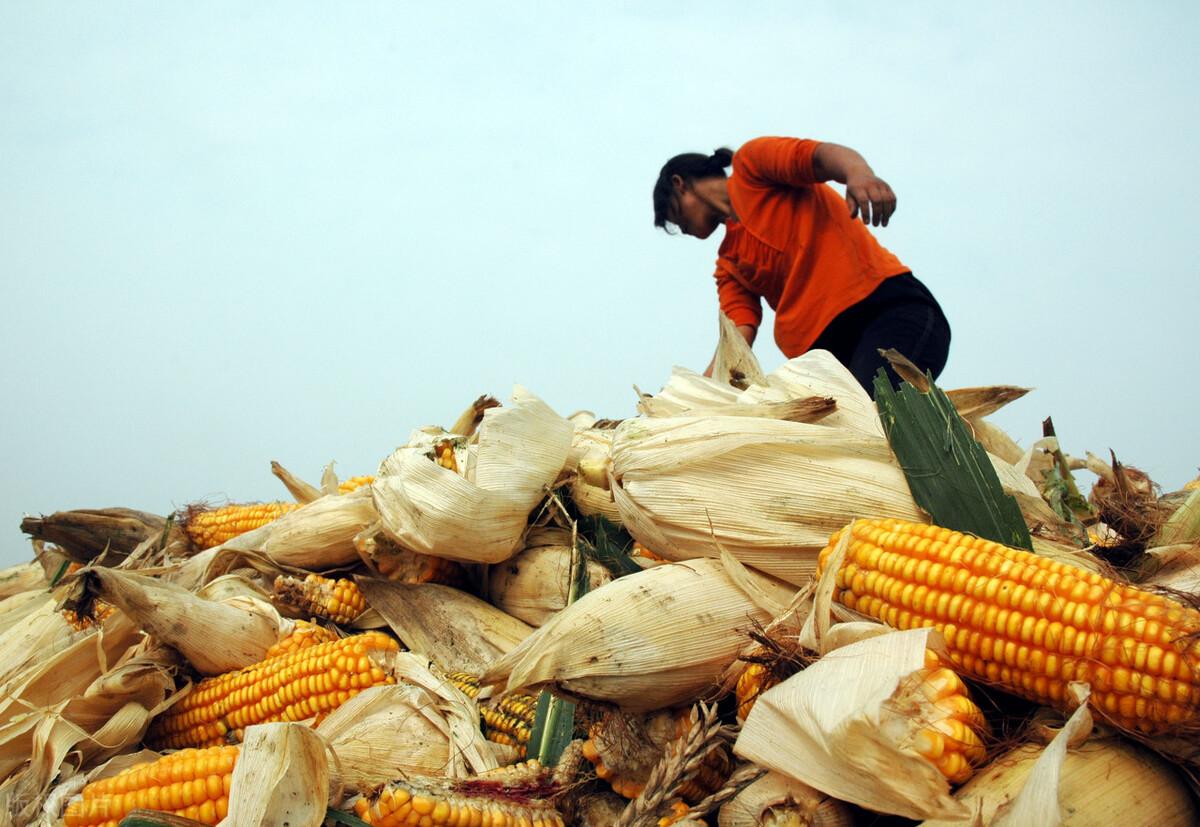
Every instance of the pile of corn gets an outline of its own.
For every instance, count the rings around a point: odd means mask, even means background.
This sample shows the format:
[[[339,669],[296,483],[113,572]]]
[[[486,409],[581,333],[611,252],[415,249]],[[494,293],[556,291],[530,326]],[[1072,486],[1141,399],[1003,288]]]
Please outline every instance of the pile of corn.
[[[1046,721],[1078,731],[1085,712],[1107,728],[1068,750],[1055,800],[1068,824],[1190,824],[1200,816],[1184,772],[1199,771],[1200,665],[1200,595],[1136,585],[1152,568],[1116,573],[1081,548],[1047,556],[916,521],[866,513],[831,534],[803,582],[785,582],[743,563],[655,549],[655,530],[578,520],[606,498],[610,475],[567,465],[555,475],[562,486],[527,515],[528,548],[488,566],[415,540],[360,511],[384,501],[390,465],[379,473],[312,487],[277,468],[295,501],[190,508],[166,520],[129,511],[65,512],[35,522],[36,563],[0,575],[0,693],[12,698],[0,704],[0,824],[118,825],[137,809],[211,825],[278,823],[256,813],[286,809],[288,824],[317,826],[329,815],[379,825],[875,824],[884,812],[897,824],[1007,824],[1004,807],[1043,750]],[[427,444],[421,473],[457,486],[471,467],[486,404]],[[546,754],[537,713],[543,691],[571,703],[573,744]],[[1200,508],[1198,491],[1175,498],[1179,514]],[[537,606],[521,621],[500,606]],[[173,613],[174,596],[187,593],[190,609]],[[572,479],[588,492],[572,505]],[[1111,793],[1095,797],[1095,775]],[[73,679],[50,681],[50,666]],[[100,576],[119,565],[123,580]]]

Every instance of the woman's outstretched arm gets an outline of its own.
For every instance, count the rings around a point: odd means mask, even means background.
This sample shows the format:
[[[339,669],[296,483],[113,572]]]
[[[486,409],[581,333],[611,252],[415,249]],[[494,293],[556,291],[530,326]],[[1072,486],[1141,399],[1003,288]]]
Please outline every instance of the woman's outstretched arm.
[[[818,145],[813,154],[813,172],[818,181],[834,180],[846,185],[846,198],[852,219],[861,215],[862,223],[885,227],[896,208],[896,196],[887,182],[877,176],[863,157],[853,149],[832,143],[823,142]]]

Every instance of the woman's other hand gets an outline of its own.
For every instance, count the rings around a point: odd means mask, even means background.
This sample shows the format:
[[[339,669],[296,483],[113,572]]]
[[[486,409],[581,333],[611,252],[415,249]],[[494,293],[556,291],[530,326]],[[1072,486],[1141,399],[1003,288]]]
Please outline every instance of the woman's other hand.
[[[846,198],[852,219],[860,217],[864,224],[876,226],[887,226],[889,220],[896,208],[897,199],[895,194],[887,182],[877,176],[868,169],[848,176],[846,183]]]

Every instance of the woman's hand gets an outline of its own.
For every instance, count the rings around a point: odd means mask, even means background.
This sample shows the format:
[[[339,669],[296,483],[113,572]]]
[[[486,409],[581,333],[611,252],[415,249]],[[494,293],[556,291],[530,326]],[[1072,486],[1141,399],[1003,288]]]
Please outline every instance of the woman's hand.
[[[856,151],[847,147],[827,142],[818,145],[813,155],[813,173],[819,181],[835,180],[846,185],[846,198],[852,219],[860,217],[864,224],[885,227],[896,208],[896,196],[889,185],[875,174],[864,158]]]
[[[851,219],[861,216],[862,223],[876,226],[887,226],[889,220],[896,208],[896,195],[886,181],[875,175],[868,167],[847,176],[845,197],[849,207]]]

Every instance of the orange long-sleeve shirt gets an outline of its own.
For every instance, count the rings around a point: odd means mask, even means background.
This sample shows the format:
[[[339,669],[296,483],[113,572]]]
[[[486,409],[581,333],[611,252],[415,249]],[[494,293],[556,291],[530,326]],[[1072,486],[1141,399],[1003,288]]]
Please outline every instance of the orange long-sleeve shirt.
[[[819,141],[763,136],[744,144],[734,156],[727,190],[736,219],[726,221],[726,235],[720,247],[715,276],[722,311],[737,325],[760,326],[762,318],[761,298],[776,312],[775,339],[781,351],[789,358],[805,353],[835,316],[870,295],[884,279],[910,270],[883,247],[860,221],[851,219],[845,199],[829,186],[815,180],[812,157]]]

